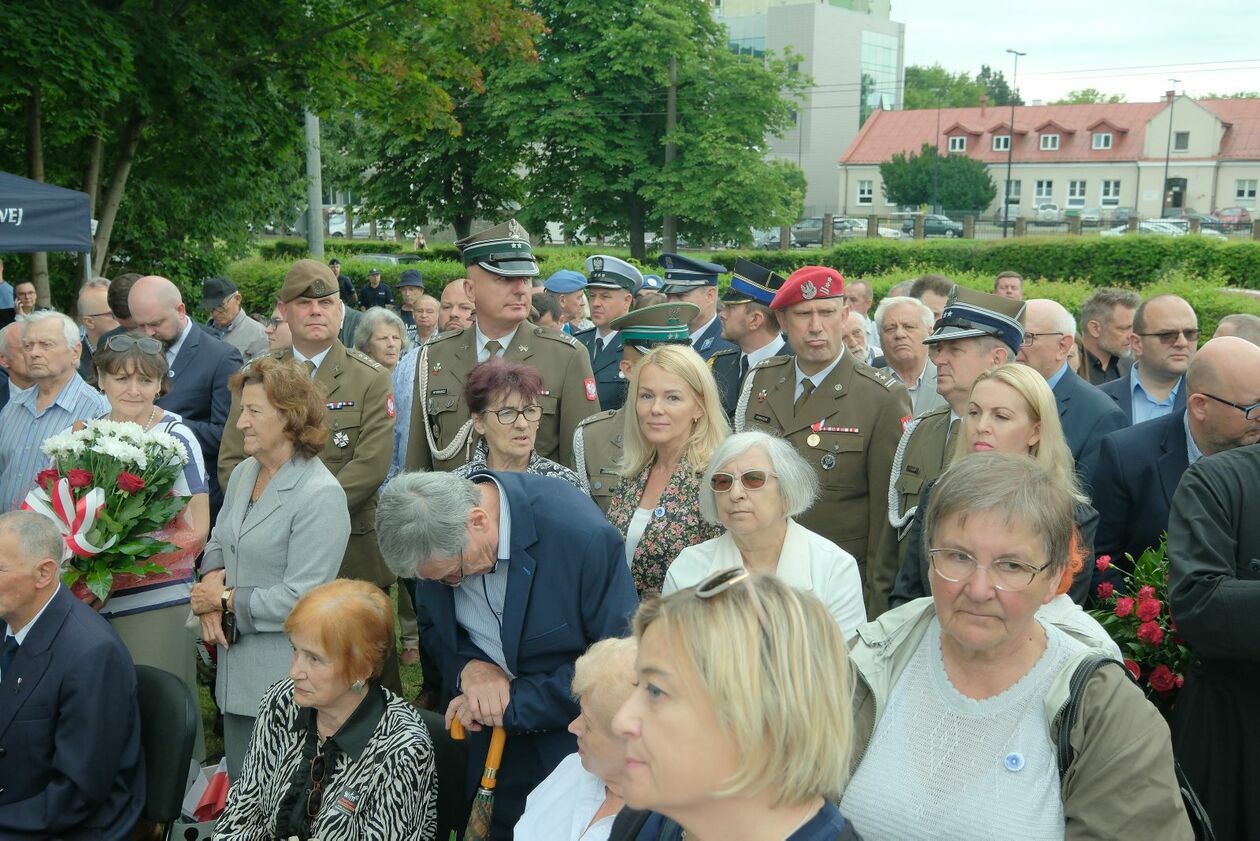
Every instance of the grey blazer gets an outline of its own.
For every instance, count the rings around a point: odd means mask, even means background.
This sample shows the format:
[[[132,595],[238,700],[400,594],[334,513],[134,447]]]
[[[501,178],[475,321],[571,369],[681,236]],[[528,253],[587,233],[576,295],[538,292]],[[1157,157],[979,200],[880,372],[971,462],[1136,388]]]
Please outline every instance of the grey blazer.
[[[299,597],[316,586],[336,578],[351,530],[347,502],[339,483],[318,458],[306,459],[296,455],[278,471],[250,511],[245,513],[260,468],[253,456],[242,461],[231,474],[223,506],[205,550],[202,572],[225,569],[227,586],[237,588],[234,601],[241,638],[227,650],[219,649],[215,697],[224,713],[255,717],[267,688],[288,676],[291,650],[282,625]]]

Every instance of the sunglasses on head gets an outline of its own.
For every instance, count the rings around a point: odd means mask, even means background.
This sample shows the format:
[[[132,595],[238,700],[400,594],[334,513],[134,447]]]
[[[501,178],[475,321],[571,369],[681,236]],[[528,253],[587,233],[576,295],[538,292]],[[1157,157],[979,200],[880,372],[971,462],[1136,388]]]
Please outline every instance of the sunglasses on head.
[[[134,337],[123,334],[118,334],[108,338],[105,345],[107,349],[117,352],[122,352],[137,346],[143,353],[163,353],[163,345],[159,340],[149,337]]]
[[[737,475],[725,472],[715,472],[710,479],[710,488],[717,493],[725,493],[730,491],[737,479],[745,490],[758,490],[764,487],[769,477],[778,477],[775,473],[762,469],[752,469]]]

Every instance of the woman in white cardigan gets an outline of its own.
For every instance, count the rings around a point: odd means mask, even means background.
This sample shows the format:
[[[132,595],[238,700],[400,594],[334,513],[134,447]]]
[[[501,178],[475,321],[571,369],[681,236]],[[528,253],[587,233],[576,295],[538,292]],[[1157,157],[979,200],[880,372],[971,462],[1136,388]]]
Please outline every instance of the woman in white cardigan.
[[[787,441],[763,432],[751,431],[728,436],[713,454],[700,487],[700,513],[709,523],[720,523],[727,530],[721,536],[684,549],[670,566],[661,592],[665,595],[697,584],[715,571],[741,566],[753,572],[775,575],[791,586],[813,592],[825,604],[847,639],[866,621],[860,574],[854,557],[830,541],[798,524],[793,518],[808,510],[818,497],[818,481],[814,471]]]

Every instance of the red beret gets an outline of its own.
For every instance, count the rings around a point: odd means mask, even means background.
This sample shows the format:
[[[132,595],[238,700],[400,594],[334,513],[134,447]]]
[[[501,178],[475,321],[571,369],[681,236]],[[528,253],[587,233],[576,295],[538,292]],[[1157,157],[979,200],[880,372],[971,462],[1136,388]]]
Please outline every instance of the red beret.
[[[801,302],[823,299],[843,297],[844,280],[841,274],[833,268],[822,266],[806,266],[797,270],[790,275],[775,295],[770,305],[773,310],[781,310]]]

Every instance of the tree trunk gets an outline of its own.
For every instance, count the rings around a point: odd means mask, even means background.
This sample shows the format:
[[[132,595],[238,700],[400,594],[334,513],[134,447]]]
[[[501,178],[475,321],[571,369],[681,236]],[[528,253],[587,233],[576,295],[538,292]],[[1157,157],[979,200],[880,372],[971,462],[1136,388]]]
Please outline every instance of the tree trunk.
[[[83,190],[89,197],[89,216],[94,218],[99,197],[100,181],[100,174],[103,160],[104,146],[103,138],[99,134],[89,139],[89,158],[84,177]],[[80,256],[80,273],[85,276],[91,274],[91,263],[92,255],[88,253]]]
[[[28,177],[39,182],[44,182],[44,159],[42,145],[42,92],[38,83],[33,88],[26,102],[26,132]],[[47,256],[46,252],[34,252],[31,258],[31,281],[35,284],[38,305],[51,306],[51,300]]]
[[[353,204],[347,203],[344,208],[345,212],[345,238],[349,240],[353,239],[355,219]]]
[[[473,218],[471,214],[459,214],[453,219],[452,224],[455,231],[456,240],[462,240],[470,235]]]
[[[120,137],[118,155],[103,203],[96,235],[93,241],[93,275],[104,275],[105,258],[109,249],[113,226],[124,194],[128,177],[139,143],[144,120],[138,111],[133,111],[127,121]]]
[[[633,195],[627,203],[629,230],[629,244],[632,258],[641,262],[645,261],[646,256],[645,237],[645,204],[639,196]]]

